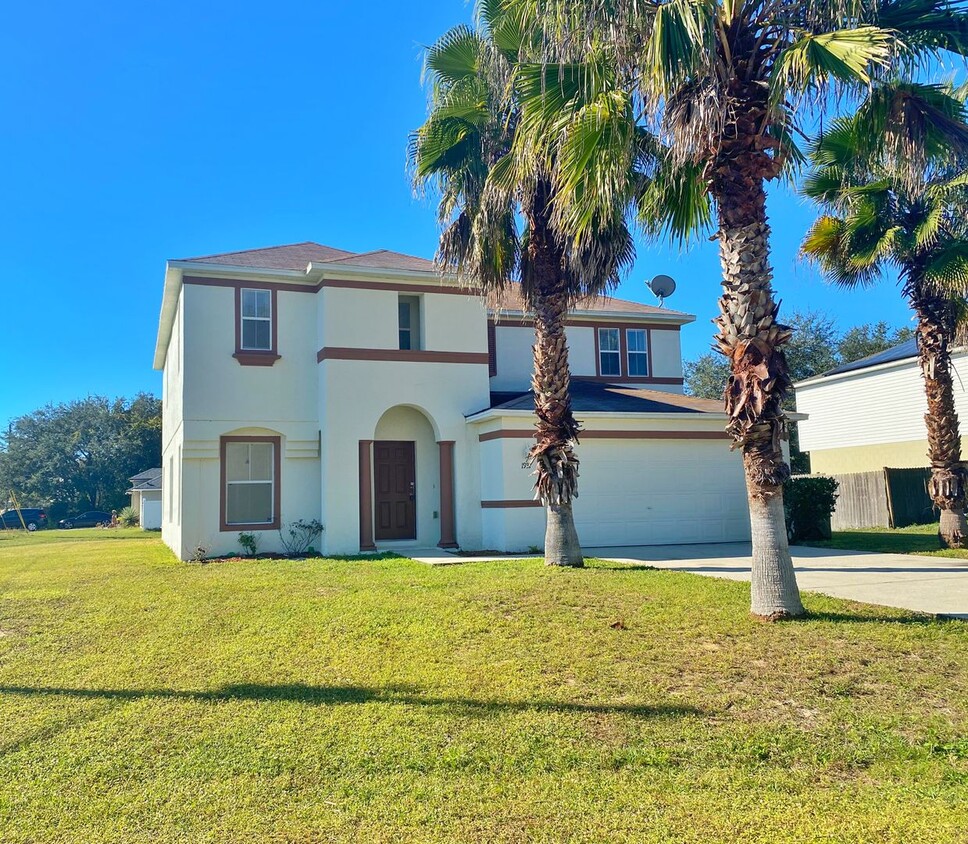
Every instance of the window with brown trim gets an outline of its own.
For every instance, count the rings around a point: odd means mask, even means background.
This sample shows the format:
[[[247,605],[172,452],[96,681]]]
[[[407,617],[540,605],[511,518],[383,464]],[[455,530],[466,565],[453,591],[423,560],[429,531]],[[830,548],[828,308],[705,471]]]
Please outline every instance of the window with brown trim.
[[[271,366],[279,357],[277,350],[278,337],[277,290],[264,286],[237,286],[235,290],[235,327],[236,349],[234,357],[243,365]]]
[[[622,373],[620,341],[620,328],[598,328],[599,364],[599,374],[603,376],[620,376]]]
[[[281,453],[279,437],[222,437],[220,441],[220,469],[221,491],[220,496],[221,530],[257,530],[278,529],[280,525],[280,477]]]
[[[626,329],[627,363],[627,375],[634,377],[644,377],[649,375],[648,342],[648,333],[646,329]]]

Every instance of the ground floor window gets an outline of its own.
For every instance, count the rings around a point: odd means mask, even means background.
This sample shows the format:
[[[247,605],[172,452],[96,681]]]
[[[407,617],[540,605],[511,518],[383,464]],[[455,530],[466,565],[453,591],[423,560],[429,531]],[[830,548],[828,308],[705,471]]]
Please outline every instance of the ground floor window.
[[[222,490],[221,513],[222,529],[275,529],[279,528],[280,478],[280,441],[278,437],[223,437],[221,441],[221,470]]]

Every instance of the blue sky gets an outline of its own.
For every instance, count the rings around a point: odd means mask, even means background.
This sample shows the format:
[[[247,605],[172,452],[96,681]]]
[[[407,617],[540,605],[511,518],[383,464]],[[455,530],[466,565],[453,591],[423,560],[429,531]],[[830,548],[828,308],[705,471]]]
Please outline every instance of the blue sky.
[[[0,381],[0,424],[45,404],[96,394],[115,396],[146,390],[160,394],[160,376],[150,368],[166,259],[310,240],[352,250],[387,248],[432,258],[437,232],[432,201],[413,198],[405,167],[407,135],[424,117],[427,96],[420,83],[422,49],[450,26],[470,18],[471,8],[461,0],[434,0],[424,3],[247,2],[113,2],[92,5],[56,2],[11,5],[0,33],[2,203],[0,216],[0,323],[6,374]],[[795,258],[798,241],[813,217],[809,207],[779,189],[771,197],[776,287],[785,307],[826,309],[843,326],[882,319],[902,325],[910,316],[892,284],[858,294],[832,289]],[[660,272],[674,275],[680,287],[668,306],[698,314],[697,322],[683,330],[684,354],[690,358],[709,348],[720,274],[715,244],[703,243],[684,255],[676,248],[640,247],[637,264],[617,295],[652,303],[643,281]]]

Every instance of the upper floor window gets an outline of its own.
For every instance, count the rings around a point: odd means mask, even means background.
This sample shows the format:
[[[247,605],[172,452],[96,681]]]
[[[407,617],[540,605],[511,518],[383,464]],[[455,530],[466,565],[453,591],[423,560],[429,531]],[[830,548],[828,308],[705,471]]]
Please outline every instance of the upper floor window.
[[[648,344],[647,331],[643,329],[626,329],[628,364],[628,376],[648,376]]]
[[[600,374],[604,376],[621,376],[621,358],[619,328],[598,328],[599,348],[599,364]]]
[[[421,349],[420,334],[420,299],[416,296],[399,295],[398,303],[399,350],[417,350]]]
[[[241,349],[247,351],[271,351],[273,347],[272,342],[272,310],[271,291],[262,289],[241,289]]]

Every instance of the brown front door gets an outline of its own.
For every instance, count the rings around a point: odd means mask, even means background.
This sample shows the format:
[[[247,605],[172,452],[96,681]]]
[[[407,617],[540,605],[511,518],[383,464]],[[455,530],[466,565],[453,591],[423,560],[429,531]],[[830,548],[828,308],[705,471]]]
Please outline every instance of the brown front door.
[[[411,441],[375,441],[374,445],[375,505],[375,536],[376,540],[416,539],[415,443]]]

